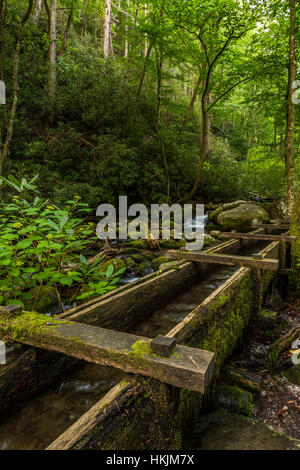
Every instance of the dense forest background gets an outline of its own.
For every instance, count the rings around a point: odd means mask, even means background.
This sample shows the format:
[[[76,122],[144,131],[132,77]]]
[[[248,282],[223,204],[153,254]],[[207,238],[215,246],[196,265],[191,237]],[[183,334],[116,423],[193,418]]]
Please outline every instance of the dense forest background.
[[[2,174],[30,178],[39,173],[38,185],[41,191],[59,205],[76,194],[93,207],[103,202],[116,203],[118,195],[127,194],[130,200],[146,203],[192,199],[221,202],[258,195],[276,200],[285,193],[285,148],[287,97],[289,74],[289,57],[290,23],[289,2],[284,1],[184,0],[40,0],[0,0],[0,74],[7,86],[7,104],[1,107],[1,154]],[[300,182],[300,119],[296,112],[295,140],[296,183]],[[298,24],[296,24],[296,53],[299,48]]]

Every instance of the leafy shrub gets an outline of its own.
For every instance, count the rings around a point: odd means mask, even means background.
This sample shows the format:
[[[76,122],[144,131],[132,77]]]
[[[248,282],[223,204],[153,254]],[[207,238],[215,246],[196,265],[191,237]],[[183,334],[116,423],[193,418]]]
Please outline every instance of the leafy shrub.
[[[50,204],[49,200],[44,200],[37,196],[35,184],[36,177],[29,182],[25,179],[20,182],[10,175],[9,179],[2,178],[2,182],[6,184],[18,194],[14,196],[10,194],[9,201],[0,206],[0,304],[18,304],[24,306],[24,302],[30,301],[33,311],[37,303],[41,290],[44,286],[54,287],[59,301],[63,309],[63,288],[68,287],[75,287],[69,303],[76,298],[80,300],[95,295],[101,295],[115,288],[120,276],[126,269],[122,269],[114,274],[110,266],[103,274],[97,269],[103,258],[98,259],[90,265],[83,254],[96,240],[92,223],[85,224],[83,219],[79,217],[80,213],[89,211],[87,204],[79,202],[79,197],[68,201],[66,206],[62,210]],[[88,295],[81,293],[88,288]]]

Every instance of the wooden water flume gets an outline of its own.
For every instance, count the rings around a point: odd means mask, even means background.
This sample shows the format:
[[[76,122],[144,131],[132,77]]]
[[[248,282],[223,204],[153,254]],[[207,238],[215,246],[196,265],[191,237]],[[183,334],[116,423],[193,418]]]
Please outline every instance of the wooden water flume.
[[[214,353],[195,348],[177,345],[170,357],[164,357],[151,353],[151,340],[147,338],[89,325],[62,320],[57,320],[46,321],[45,315],[22,313],[19,307],[13,308],[0,307],[0,336],[7,341],[14,340],[32,346],[62,353],[75,358],[102,365],[109,366],[131,373],[151,377],[174,386],[204,393],[213,377],[214,363]]]
[[[254,257],[218,254],[210,254],[199,252],[190,252],[184,251],[170,250],[166,252],[166,257],[170,259],[193,261],[193,262],[218,264],[232,266],[236,265],[243,266],[247,266],[260,269],[277,271],[279,267],[279,261],[274,259],[265,258],[260,260]]]

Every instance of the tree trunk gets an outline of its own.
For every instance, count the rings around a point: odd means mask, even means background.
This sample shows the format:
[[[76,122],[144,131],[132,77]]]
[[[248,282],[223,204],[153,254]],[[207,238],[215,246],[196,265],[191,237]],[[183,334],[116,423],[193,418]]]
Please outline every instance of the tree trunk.
[[[44,6],[47,13],[48,19],[48,35],[50,31],[50,11],[49,7],[48,2],[47,0],[43,0]]]
[[[140,98],[141,92],[142,90],[145,77],[148,64],[151,53],[153,46],[152,42],[148,49],[147,54],[147,55],[144,59],[144,63],[141,78],[140,76],[139,88],[138,86],[137,97],[137,102]]]
[[[41,13],[42,5],[42,0],[35,0],[35,6],[33,16],[33,23],[36,25],[40,24],[39,23]]]
[[[109,57],[110,46],[111,36],[111,0],[106,0],[105,5],[105,11],[104,30],[104,34],[103,49],[104,57],[107,58]]]
[[[190,117],[190,113],[191,113],[194,107],[195,102],[196,102],[201,84],[202,80],[202,74],[200,73],[194,90],[190,104],[188,110],[188,112],[185,117],[182,125],[180,130],[179,137],[182,135],[185,129]]]
[[[63,39],[61,48],[59,53],[59,57],[62,57],[67,47],[69,37],[72,24],[73,24],[74,10],[75,9],[71,8],[70,14],[69,14],[65,31]]]
[[[56,0],[50,0],[50,24],[49,37],[50,41],[49,56],[49,93],[52,109],[55,102],[56,96],[56,76],[57,54],[57,19],[56,4],[57,4]]]
[[[296,79],[297,70],[296,59],[295,32],[295,23],[296,19],[295,4],[295,0],[290,0],[290,27],[289,50],[289,68],[288,91],[287,116],[286,138],[285,143],[285,168],[287,191],[287,206],[289,215],[291,215],[294,203],[295,193],[294,194],[295,176],[294,142],[295,130],[295,106],[293,102],[293,95],[294,91],[293,84]]]
[[[299,298],[300,292],[300,187],[299,187],[292,213],[291,222],[291,227],[290,234],[297,237],[296,242],[292,243],[291,250],[291,264],[294,272],[290,279],[291,284],[292,288],[295,293]]]
[[[4,50],[6,35],[6,25],[7,9],[7,5],[6,0],[0,0],[0,80],[4,81],[3,60],[4,54]],[[1,109],[0,120],[0,156],[2,152],[2,147],[3,129],[7,123],[6,106],[4,103],[3,108],[3,116]]]
[[[167,183],[167,188],[166,193],[167,197],[167,201],[169,201],[170,195],[170,176],[167,159],[166,150],[165,146],[164,139],[160,132],[160,124],[161,110],[162,88],[162,77],[163,59],[163,55],[161,51],[156,51],[156,55],[157,77],[157,100],[156,119],[156,123],[157,133],[161,144],[161,148],[166,177]]]
[[[7,127],[6,134],[3,146],[1,150],[0,163],[0,175],[2,175],[3,165],[7,157],[12,136],[17,106],[18,100],[19,89],[18,84],[18,79],[19,61],[20,53],[22,38],[22,34],[23,28],[29,19],[32,11],[33,5],[33,0],[29,0],[28,7],[26,12],[20,23],[19,28],[17,34],[17,39],[14,59],[13,70],[13,98],[12,105],[8,121]]]
[[[184,200],[185,201],[189,200],[193,198],[198,188],[202,175],[203,167],[208,155],[210,151],[210,130],[211,124],[209,114],[206,110],[207,106],[211,100],[211,96],[209,92],[205,93],[205,83],[204,85],[204,91],[202,95],[201,104],[201,131],[200,154],[200,159],[196,179],[193,187],[191,191],[188,195]]]
[[[5,41],[6,24],[7,8],[7,4],[6,0],[0,0],[0,79],[2,80],[4,79],[3,66],[3,57]]]

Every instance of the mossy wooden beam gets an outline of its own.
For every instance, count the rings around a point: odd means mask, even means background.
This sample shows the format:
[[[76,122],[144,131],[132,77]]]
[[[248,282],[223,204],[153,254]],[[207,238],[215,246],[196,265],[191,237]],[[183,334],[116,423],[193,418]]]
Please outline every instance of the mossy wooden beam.
[[[296,241],[296,237],[283,234],[281,235],[275,235],[255,234],[237,233],[229,232],[223,232],[222,235],[223,238],[235,239],[252,240],[273,241],[281,241],[289,243],[292,243]]]
[[[245,266],[249,266],[255,268],[267,270],[272,270],[276,271],[279,267],[279,261],[274,259],[269,259],[265,258],[260,260],[253,257],[241,256],[218,254],[211,254],[195,252],[189,252],[173,250],[166,251],[166,257],[172,259],[184,259],[190,261],[202,263],[211,263],[234,266],[234,265]]]
[[[255,228],[260,228],[276,230],[289,230],[290,226],[290,224],[283,224],[277,223],[279,224],[253,224],[252,227]]]
[[[0,312],[0,337],[6,340],[12,340],[36,347],[59,352],[85,361],[117,368],[127,372],[151,377],[174,386],[204,393],[213,375],[214,365],[214,353],[184,346],[177,346],[170,358],[162,357],[152,353],[150,347],[151,339],[84,324],[59,320],[52,320],[45,316],[26,312],[16,316],[8,315],[4,307]]]

